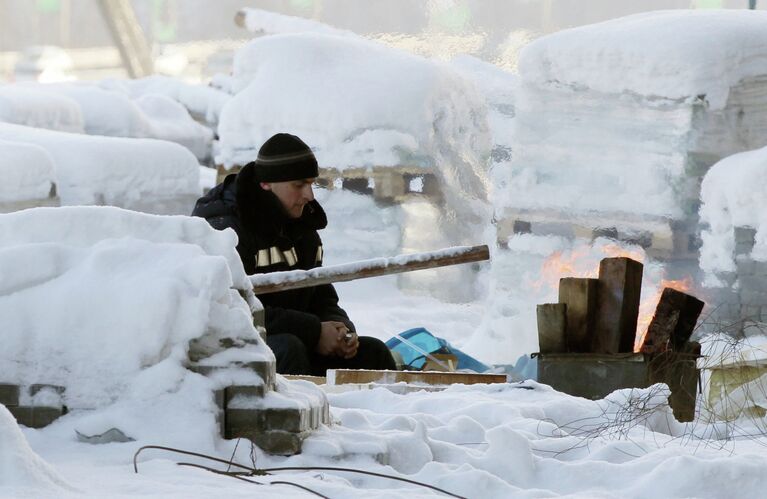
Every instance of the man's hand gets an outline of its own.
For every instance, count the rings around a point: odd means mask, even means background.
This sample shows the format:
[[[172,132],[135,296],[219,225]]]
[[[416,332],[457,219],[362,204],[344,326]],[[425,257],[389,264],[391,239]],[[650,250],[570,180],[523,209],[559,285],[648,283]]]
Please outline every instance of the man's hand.
[[[321,331],[320,338],[317,344],[316,351],[318,354],[327,356],[333,355],[348,359],[356,355],[359,344],[356,334],[350,331],[343,322],[333,321],[321,322]],[[351,334],[347,338],[347,333]]]

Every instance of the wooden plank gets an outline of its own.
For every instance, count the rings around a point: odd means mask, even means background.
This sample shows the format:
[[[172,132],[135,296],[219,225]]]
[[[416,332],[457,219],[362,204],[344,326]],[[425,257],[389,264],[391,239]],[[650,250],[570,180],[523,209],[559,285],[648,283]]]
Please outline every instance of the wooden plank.
[[[489,249],[487,245],[452,248],[444,250],[444,254],[437,252],[403,255],[391,258],[382,258],[334,266],[322,267],[306,271],[300,270],[251,275],[250,278],[255,295],[308,287],[337,282],[344,282],[352,280],[440,267],[489,260]]]
[[[536,306],[539,344],[539,349],[540,353],[562,353],[566,352],[566,344],[565,337],[567,325],[567,305],[563,303],[551,303],[549,304],[540,304]]]
[[[600,262],[599,281],[597,296],[597,312],[595,320],[595,332],[592,345],[592,351],[596,353],[617,353],[633,351],[635,339],[640,299],[643,266],[640,262],[624,257],[606,258]]]
[[[395,371],[375,370],[355,370],[338,369],[327,371],[327,385],[378,383],[382,384],[405,383],[419,383],[428,385],[473,384],[507,383],[507,378],[505,374],[488,374],[452,372]]]
[[[285,378],[292,381],[295,380],[299,380],[308,381],[313,383],[317,385],[322,385],[326,384],[326,377],[322,376],[298,375],[281,375]]]
[[[648,328],[641,351],[645,353],[656,353],[670,350],[681,351],[691,336],[704,306],[704,302],[691,295],[669,288],[664,288],[652,320]]]
[[[592,343],[592,337],[597,306],[597,300],[598,280],[589,278],[561,278],[559,286],[559,302],[567,305],[567,323],[565,336],[567,351],[583,353],[590,352]]]

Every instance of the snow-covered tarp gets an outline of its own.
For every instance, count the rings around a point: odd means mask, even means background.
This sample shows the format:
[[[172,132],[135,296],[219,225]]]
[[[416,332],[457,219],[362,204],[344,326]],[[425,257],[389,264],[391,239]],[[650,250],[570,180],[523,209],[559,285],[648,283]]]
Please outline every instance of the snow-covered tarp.
[[[187,149],[175,143],[150,139],[133,139],[73,134],[0,123],[0,140],[36,145],[44,149],[53,160],[58,192],[62,205],[87,204],[106,204],[123,207],[150,210],[153,203],[167,202],[168,206],[160,209],[173,213],[188,213],[195,198],[199,196],[199,165],[193,154]]]
[[[11,203],[20,201],[45,199],[50,195],[52,186],[54,182],[54,163],[49,154],[41,147],[34,145],[0,140],[0,181],[0,203]]]
[[[93,407],[114,401],[141,371],[151,367],[167,374],[185,363],[189,340],[207,335],[258,340],[248,305],[235,288],[248,289],[249,284],[235,247],[236,235],[230,230],[217,232],[203,218],[149,215],[108,207],[35,208],[0,216],[0,312],[5,324],[0,362],[1,381],[22,384],[47,383],[66,387],[67,404],[73,407]],[[256,359],[272,357],[270,352],[264,347],[254,353]]]
[[[736,270],[734,228],[739,227],[750,227],[756,229],[755,244],[750,257],[758,261],[767,261],[767,184],[764,179],[767,174],[767,147],[760,149],[741,153],[725,158],[713,166],[704,177],[701,189],[701,201],[700,216],[704,229],[701,234],[702,244],[700,255],[700,264],[702,269],[708,272],[731,272]]]
[[[610,93],[626,92],[648,97],[683,99],[704,96],[713,110],[724,107],[731,87],[748,78],[767,74],[767,12],[735,9],[729,10],[680,10],[644,13],[561,31],[533,41],[523,51],[519,65],[520,73],[525,80],[549,84],[558,84]]]

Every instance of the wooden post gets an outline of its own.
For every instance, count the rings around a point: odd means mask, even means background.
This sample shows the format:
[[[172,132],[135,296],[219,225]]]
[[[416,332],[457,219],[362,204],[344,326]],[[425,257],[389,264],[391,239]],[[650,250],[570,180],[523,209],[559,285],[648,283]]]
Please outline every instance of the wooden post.
[[[597,312],[595,323],[595,331],[592,351],[596,353],[609,353],[632,352],[635,340],[639,306],[643,268],[642,263],[624,257],[603,259],[600,264]]]
[[[567,351],[572,352],[586,353],[591,351],[592,339],[596,309],[598,279],[580,278],[561,278],[559,286],[559,302],[567,305],[567,325],[565,334]]]
[[[537,305],[537,319],[539,342],[539,351],[544,354],[553,353],[562,353],[566,352],[566,340],[565,336],[567,327],[567,305],[563,303],[553,303],[551,304],[541,304]]]
[[[689,339],[692,334],[704,306],[704,302],[688,294],[669,288],[664,288],[653,318],[649,326],[641,351],[645,353],[656,353],[668,350],[681,351],[684,345]]]

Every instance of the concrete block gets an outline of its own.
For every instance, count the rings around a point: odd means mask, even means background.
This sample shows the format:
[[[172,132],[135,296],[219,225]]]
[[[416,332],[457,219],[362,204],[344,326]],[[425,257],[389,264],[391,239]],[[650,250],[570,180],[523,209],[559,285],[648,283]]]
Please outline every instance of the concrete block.
[[[278,455],[294,455],[300,453],[303,440],[310,435],[310,432],[294,433],[274,430],[253,435],[250,440],[267,453]]]
[[[742,289],[739,293],[742,305],[749,306],[758,306],[767,305],[767,293],[763,292],[754,291],[747,289]]]
[[[752,248],[755,243],[755,238],[756,230],[749,227],[734,227],[734,238],[736,243],[750,244]]]
[[[46,384],[32,384],[29,388],[29,392],[30,396],[34,396],[42,390],[46,389],[54,391],[57,395],[63,395],[65,391],[65,387],[56,385]]]
[[[532,229],[531,223],[526,221],[520,220],[513,220],[512,232],[515,234],[527,234],[531,233]]]
[[[273,430],[278,430],[290,432],[300,432],[310,430],[310,408],[274,408],[252,409],[240,409],[226,408],[226,434],[228,439],[254,432],[261,432]]]
[[[39,407],[21,406],[12,406],[7,408],[15,418],[19,424],[32,428],[42,428],[48,425],[66,413],[66,408]]]
[[[0,404],[7,406],[18,406],[19,402],[19,386],[12,384],[0,384]]]
[[[263,380],[267,390],[274,390],[276,379],[276,366],[274,361],[253,361],[255,362],[243,363],[235,363],[239,367],[249,369],[257,373]]]
[[[226,408],[234,397],[238,396],[242,396],[258,398],[263,398],[267,391],[264,385],[234,385],[227,387],[223,390],[224,394],[224,403],[223,407]]]

